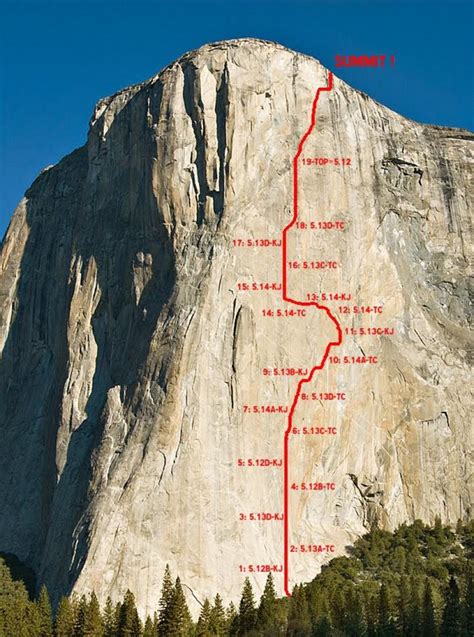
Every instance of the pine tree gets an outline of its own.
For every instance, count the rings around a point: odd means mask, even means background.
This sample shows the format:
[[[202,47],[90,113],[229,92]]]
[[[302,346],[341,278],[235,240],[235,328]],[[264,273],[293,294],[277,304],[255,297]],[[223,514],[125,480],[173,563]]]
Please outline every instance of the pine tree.
[[[141,625],[135,603],[135,599],[133,594],[129,589],[125,594],[124,599],[121,605],[117,625],[117,631],[116,633],[117,637],[140,637]]]
[[[82,595],[76,605],[75,616],[74,637],[85,637],[85,632],[87,613],[87,601],[85,595]]]
[[[80,600],[76,593],[74,593],[68,598],[70,603],[72,612],[73,620],[73,626],[74,626],[72,634],[74,637],[75,633],[75,628],[77,623],[78,613],[79,604]]]
[[[443,637],[459,637],[462,625],[462,618],[460,601],[459,590],[455,579],[451,576],[446,595],[446,601],[443,613],[442,626],[441,633]]]
[[[120,616],[122,607],[122,603],[118,601],[115,605],[114,612],[114,632],[112,633],[112,637],[117,637],[118,626],[120,621]]]
[[[409,582],[406,576],[403,575],[400,580],[398,592],[398,602],[397,625],[398,630],[400,635],[404,637],[409,634],[408,630],[410,619],[410,611],[412,600],[411,601]]]
[[[173,596],[169,605],[169,613],[167,618],[166,635],[168,637],[187,637],[191,634],[192,628],[192,621],[183,591],[179,576],[176,581],[173,593]]]
[[[104,623],[104,637],[114,637],[116,633],[116,612],[110,597],[107,597],[104,609],[103,617]]]
[[[40,623],[37,606],[35,602],[31,602],[25,588],[25,597],[17,596],[4,598],[0,589],[0,637],[9,637],[12,635],[20,637],[39,637]],[[12,582],[16,589],[16,584],[22,584],[19,582]]]
[[[167,630],[170,607],[174,592],[174,586],[169,565],[166,563],[162,585],[161,596],[159,602],[158,627],[158,637],[167,637],[166,629]]]
[[[48,593],[46,587],[42,584],[37,602],[36,603],[38,612],[39,628],[38,637],[52,637],[52,611]]]
[[[208,637],[210,630],[211,608],[210,601],[206,598],[202,606],[198,620],[196,628],[196,637]]]
[[[254,630],[256,623],[257,615],[255,607],[255,601],[252,586],[248,577],[246,577],[244,583],[239,607],[238,622],[238,635],[245,635],[250,633]]]
[[[74,614],[73,607],[70,601],[67,597],[62,597],[59,603],[56,614],[55,623],[55,629],[54,631],[55,637],[72,637],[74,632]]]
[[[444,531],[442,523],[440,516],[436,515],[433,528],[433,532],[437,540],[441,540],[444,536]]]
[[[267,577],[263,593],[260,602],[258,610],[258,615],[259,629],[263,625],[265,625],[270,617],[275,606],[276,600],[277,598],[272,573],[270,572]]]
[[[378,610],[378,600],[377,596],[373,595],[368,595],[366,601],[365,605],[367,621],[367,637],[377,637],[378,633],[378,617],[379,619]]]
[[[422,631],[421,633],[422,637],[436,637],[437,633],[437,629],[434,610],[432,590],[430,582],[427,577],[425,584],[425,587],[423,599],[422,622]]]
[[[20,611],[23,610],[23,614],[19,614],[18,617],[21,623],[13,632],[7,634],[6,637],[10,637],[12,634],[16,637],[39,637],[40,633],[40,624],[41,622],[38,610],[37,604],[28,600],[26,606],[22,609],[15,609]]]
[[[142,624],[138,614],[138,612],[136,612],[132,618],[132,622],[131,637],[140,637],[142,632]]]
[[[312,633],[312,637],[331,637],[332,631],[331,624],[327,616],[326,616],[317,620],[314,626]]]
[[[215,635],[219,637],[223,637],[226,633],[226,616],[224,607],[220,595],[216,594],[213,605],[210,611],[210,615],[209,626],[211,634]]]
[[[84,632],[87,637],[103,637],[104,633],[104,624],[99,603],[97,598],[94,592],[92,592],[86,609],[85,628]]]
[[[330,612],[327,600],[320,590],[318,595],[309,602],[310,608],[312,627],[313,625],[313,635],[317,637],[324,637],[331,634],[332,628],[330,617]]]
[[[271,636],[279,634],[282,623],[282,619],[275,589],[272,573],[270,572],[268,575],[263,593],[260,602],[257,615],[257,627],[260,633],[265,636]]]
[[[287,635],[290,636],[298,637],[307,635],[311,626],[311,622],[308,604],[304,589],[302,585],[296,585],[293,590],[289,603],[288,622]]]
[[[153,623],[154,633],[153,633],[155,637],[159,634],[158,619],[158,613],[156,610],[153,615]]]
[[[474,579],[471,572],[467,579],[466,590],[464,598],[463,609],[463,619],[464,637],[472,637],[474,634]]]
[[[365,637],[367,633],[366,624],[363,606],[360,593],[355,588],[351,587],[346,593],[345,598],[345,632],[352,637]]]
[[[421,601],[420,594],[420,589],[417,578],[413,576],[410,579],[411,602],[409,610],[408,630],[406,634],[407,637],[419,637],[421,633],[422,627]]]
[[[13,581],[10,571],[1,557],[0,559],[0,635],[7,637],[29,637],[32,635],[38,635],[39,627],[39,619],[37,609],[37,605],[29,601],[28,595],[24,583]]]
[[[237,610],[233,602],[231,601],[228,608],[226,612],[226,629],[229,634],[233,634],[233,627],[235,627],[237,622],[238,614]]]
[[[331,621],[333,628],[342,632],[343,632],[345,627],[346,621],[346,616],[344,598],[343,594],[340,588],[337,588],[332,594],[330,599]]]
[[[391,637],[396,635],[396,629],[393,617],[389,593],[388,588],[384,582],[380,587],[378,603],[378,616],[377,633],[378,637]]]
[[[156,637],[156,633],[153,621],[149,615],[147,615],[143,630],[142,637]]]

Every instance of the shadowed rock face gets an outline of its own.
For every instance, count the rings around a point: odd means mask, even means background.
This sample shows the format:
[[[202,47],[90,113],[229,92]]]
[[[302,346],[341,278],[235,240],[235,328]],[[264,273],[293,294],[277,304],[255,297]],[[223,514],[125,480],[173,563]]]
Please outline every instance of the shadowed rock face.
[[[316,60],[264,41],[240,40],[208,45],[183,57],[150,80],[97,103],[86,145],[41,173],[15,211],[1,251],[0,481],[0,551],[14,555],[34,571],[56,599],[62,592],[95,590],[101,599],[134,590],[142,612],[156,607],[164,567],[167,562],[199,599],[218,591],[228,600],[237,596],[243,578],[239,565],[283,563],[282,523],[239,522],[239,513],[282,511],[283,485],[281,468],[239,468],[238,458],[282,458],[285,414],[244,414],[244,405],[290,405],[296,389],[295,377],[264,377],[263,369],[317,364],[335,327],[317,313],[298,323],[263,317],[262,309],[282,307],[281,292],[270,289],[255,293],[238,290],[238,282],[281,282],[281,251],[277,248],[238,248],[238,239],[280,238],[292,205],[292,158],[307,127],[315,90],[327,84],[327,72]],[[339,316],[345,335],[338,356],[377,355],[377,365],[330,365],[312,381],[311,391],[345,391],[344,403],[300,402],[296,414],[300,423],[337,426],[337,435],[310,440],[290,439],[290,479],[335,481],[337,490],[304,497],[293,494],[290,504],[290,542],[334,543],[338,552],[375,522],[389,529],[413,518],[455,520],[470,513],[469,446],[471,441],[469,381],[471,258],[472,135],[465,131],[421,125],[402,118],[335,78],[333,91],[320,99],[316,130],[305,147],[311,156],[352,157],[351,170],[308,169],[300,175],[300,209],[309,219],[344,219],[345,231],[292,234],[288,248],[291,259],[336,258],[339,271],[294,273],[288,278],[291,296],[304,300],[306,293],[351,292],[349,305],[384,306],[379,317]],[[312,579],[325,557],[291,556],[290,582]],[[362,336],[359,327],[393,327],[393,335]],[[266,574],[255,574],[253,583],[261,590]],[[337,314],[341,301],[328,304]],[[282,575],[275,576],[281,593]]]

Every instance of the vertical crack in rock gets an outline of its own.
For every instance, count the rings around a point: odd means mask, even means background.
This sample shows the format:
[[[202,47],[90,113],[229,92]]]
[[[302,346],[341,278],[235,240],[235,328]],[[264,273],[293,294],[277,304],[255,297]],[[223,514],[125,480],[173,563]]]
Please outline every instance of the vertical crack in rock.
[[[446,210],[449,218],[447,219],[449,232],[459,232],[458,224],[456,222],[456,218],[454,206],[455,198],[455,190],[453,184],[450,165],[449,161],[441,155],[438,159],[438,163],[441,177],[441,185],[446,204]]]
[[[192,62],[187,62],[181,66],[184,80],[183,93],[183,98],[186,111],[191,121],[195,139],[195,149],[196,155],[194,163],[196,167],[196,171],[198,184],[197,201],[198,208],[197,215],[197,222],[200,226],[205,219],[206,205],[207,198],[210,193],[207,181],[206,170],[205,121],[203,115],[203,106],[198,85],[197,70]]]
[[[226,63],[220,77],[220,84],[216,94],[215,110],[216,114],[217,144],[217,152],[219,163],[218,190],[212,193],[214,201],[214,212],[219,217],[219,221],[223,214],[224,210],[225,197],[226,177],[228,173],[228,166],[226,162],[227,140],[228,102],[229,98],[228,91],[228,84],[229,80],[228,73],[228,67]]]

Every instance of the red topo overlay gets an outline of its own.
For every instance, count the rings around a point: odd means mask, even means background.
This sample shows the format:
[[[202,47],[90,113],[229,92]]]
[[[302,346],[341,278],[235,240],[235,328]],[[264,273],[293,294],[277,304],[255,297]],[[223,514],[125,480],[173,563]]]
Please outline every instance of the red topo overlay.
[[[282,266],[283,300],[299,306],[314,307],[325,312],[334,324],[337,330],[338,337],[336,341],[332,341],[327,344],[324,354],[320,363],[311,368],[309,375],[299,381],[297,387],[288,416],[287,426],[284,436],[284,452],[283,456],[284,482],[284,582],[284,588],[286,595],[291,596],[289,589],[289,438],[293,425],[293,416],[304,384],[311,382],[315,372],[323,368],[332,347],[339,346],[342,342],[342,330],[338,321],[327,306],[314,302],[305,302],[296,300],[288,296],[287,283],[287,234],[297,221],[298,217],[298,162],[303,150],[304,144],[316,125],[316,113],[318,101],[322,92],[330,92],[333,87],[333,75],[329,71],[327,87],[318,88],[312,105],[311,116],[311,121],[308,129],[299,142],[297,152],[293,159],[293,216],[289,224],[283,229],[282,238]]]

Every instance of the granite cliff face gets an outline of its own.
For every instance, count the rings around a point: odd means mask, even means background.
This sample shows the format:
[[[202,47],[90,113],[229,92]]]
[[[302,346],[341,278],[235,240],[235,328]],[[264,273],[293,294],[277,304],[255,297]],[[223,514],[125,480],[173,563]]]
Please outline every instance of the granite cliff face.
[[[245,574],[283,563],[282,520],[251,520],[251,514],[283,512],[283,474],[280,466],[248,466],[248,459],[281,461],[289,406],[299,377],[283,372],[317,365],[335,329],[323,311],[303,317],[276,317],[290,306],[281,301],[282,254],[278,244],[292,208],[292,159],[308,126],[314,91],[328,83],[328,71],[313,59],[261,40],[239,40],[208,45],[179,59],[152,79],[99,102],[92,117],[87,144],[40,174],[16,209],[2,246],[0,265],[0,421],[2,429],[0,452],[0,551],[11,553],[30,566],[54,594],[95,590],[102,599],[133,589],[142,612],[155,607],[166,562],[198,599],[220,592],[227,602],[237,597]],[[470,345],[472,135],[466,131],[422,125],[409,121],[334,78],[334,89],[320,97],[316,128],[305,143],[305,158],[351,158],[350,166],[312,164],[300,166],[299,207],[307,226],[289,233],[288,261],[301,263],[288,271],[288,287],[293,298],[329,298],[326,304],[338,316],[345,337],[322,371],[316,374],[294,414],[299,427],[330,428],[334,433],[291,435],[289,461],[290,482],[334,483],[335,490],[290,491],[289,543],[334,545],[336,554],[374,522],[389,529],[412,519],[452,521],[470,514],[472,493],[469,446],[471,442]],[[311,579],[329,553],[310,554],[290,551],[289,584]],[[340,221],[339,229],[310,228],[321,221]],[[257,591],[263,586],[266,573],[251,573]],[[336,269],[321,269],[312,262],[336,262]],[[283,574],[274,575],[281,593]]]

